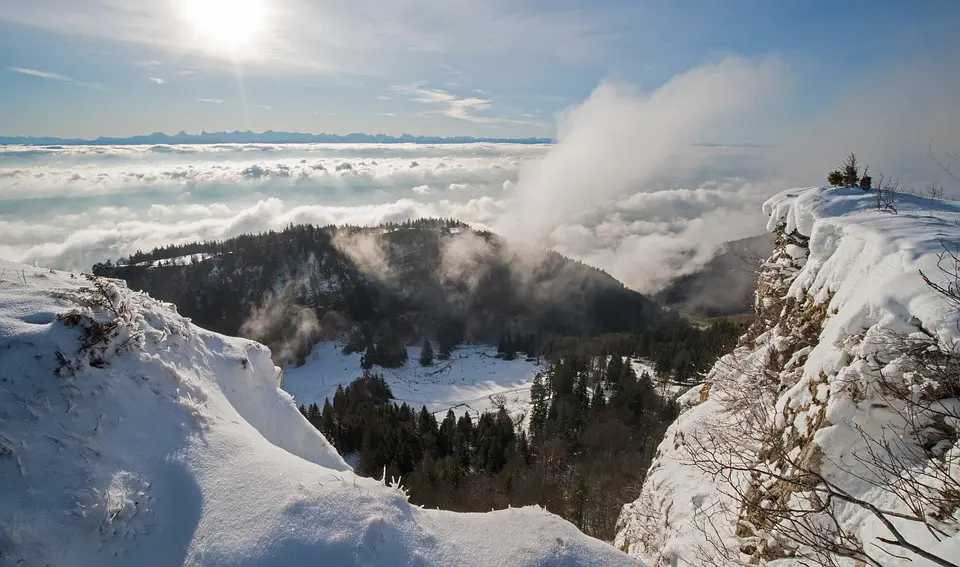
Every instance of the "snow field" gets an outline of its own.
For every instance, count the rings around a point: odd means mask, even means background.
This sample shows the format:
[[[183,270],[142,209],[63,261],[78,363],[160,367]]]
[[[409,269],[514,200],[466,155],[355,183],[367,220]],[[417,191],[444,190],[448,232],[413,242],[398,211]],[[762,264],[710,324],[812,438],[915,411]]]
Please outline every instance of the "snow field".
[[[636,565],[635,561],[608,545],[579,533],[574,526],[534,506],[485,514],[462,514],[425,510],[410,504],[400,489],[354,475],[325,439],[300,415],[292,397],[277,388],[278,370],[263,345],[204,331],[177,314],[175,308],[111,282],[100,282],[102,293],[81,276],[0,261],[0,564],[68,566],[188,565],[273,566],[315,564],[337,566]]]
[[[450,408],[460,417],[466,410],[475,418],[484,412],[497,410],[496,400],[502,395],[508,412],[516,419],[529,411],[529,390],[535,375],[547,369],[545,364],[527,360],[521,356],[511,361],[496,358],[496,348],[485,345],[458,346],[449,361],[435,360],[433,365],[424,367],[419,364],[420,346],[407,347],[409,360],[403,367],[391,369],[376,366],[370,371],[382,375],[389,385],[397,403],[406,403],[417,410],[424,406],[441,420]],[[360,364],[361,353],[343,354],[342,345],[336,342],[323,342],[317,344],[305,364],[299,367],[284,367],[283,388],[293,396],[297,404],[308,405],[315,402],[322,407],[325,398],[332,399],[338,385],[345,386],[363,374]]]

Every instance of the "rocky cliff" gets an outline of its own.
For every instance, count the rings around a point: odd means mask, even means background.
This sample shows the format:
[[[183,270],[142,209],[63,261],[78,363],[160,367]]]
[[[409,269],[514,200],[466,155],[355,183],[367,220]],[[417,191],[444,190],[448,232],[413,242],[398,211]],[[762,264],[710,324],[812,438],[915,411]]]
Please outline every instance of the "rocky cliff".
[[[636,501],[623,507],[615,544],[622,549],[655,565],[794,564],[846,565],[955,564],[960,553],[957,535],[958,476],[955,472],[960,370],[958,305],[949,295],[956,292],[956,251],[960,242],[958,203],[900,195],[895,212],[878,210],[875,193],[856,189],[809,188],[783,192],[762,207],[775,238],[773,254],[759,267],[755,307],[757,321],[733,352],[719,360],[704,382],[682,396],[683,412],[667,433]]]

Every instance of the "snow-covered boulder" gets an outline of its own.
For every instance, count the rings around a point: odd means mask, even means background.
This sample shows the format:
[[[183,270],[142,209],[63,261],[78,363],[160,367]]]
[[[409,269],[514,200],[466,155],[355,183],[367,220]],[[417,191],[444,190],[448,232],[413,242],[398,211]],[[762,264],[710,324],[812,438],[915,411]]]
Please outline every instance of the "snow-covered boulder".
[[[0,564],[69,566],[194,565],[376,565],[461,566],[580,565],[637,565],[636,561],[607,544],[580,534],[573,525],[536,507],[480,514],[460,514],[419,508],[409,503],[400,488],[354,475],[330,444],[299,414],[291,397],[278,388],[278,371],[262,344],[206,332],[178,315],[174,306],[129,290],[118,282],[0,262]]]
[[[719,360],[704,382],[681,397],[682,413],[668,431],[636,501],[623,507],[615,545],[656,565],[716,565],[771,562],[777,564],[928,565],[909,550],[881,542],[895,537],[883,524],[882,515],[921,549],[960,562],[956,500],[948,492],[960,486],[956,471],[958,411],[954,401],[960,390],[941,391],[943,376],[959,377],[957,344],[960,339],[957,309],[925,283],[920,271],[936,279],[949,278],[937,268],[941,253],[960,248],[960,204],[902,194],[896,204],[897,213],[878,211],[875,193],[858,189],[810,188],[783,192],[763,204],[776,240],[773,255],[760,267],[756,304],[757,321],[733,353]],[[928,505],[945,489],[944,510],[932,510]],[[929,360],[949,371],[937,377]],[[939,403],[938,416],[926,410]],[[924,516],[926,523],[906,518]]]

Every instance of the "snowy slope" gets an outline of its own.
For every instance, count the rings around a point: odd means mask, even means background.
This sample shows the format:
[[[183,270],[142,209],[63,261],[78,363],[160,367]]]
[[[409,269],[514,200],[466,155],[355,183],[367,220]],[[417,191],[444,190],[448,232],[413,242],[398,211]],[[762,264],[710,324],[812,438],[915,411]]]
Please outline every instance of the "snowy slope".
[[[443,418],[449,408],[459,415],[469,411],[475,418],[484,411],[497,411],[495,400],[501,395],[506,402],[505,407],[513,418],[518,418],[528,412],[529,392],[534,376],[546,366],[520,357],[511,361],[496,358],[496,349],[487,345],[457,347],[449,361],[436,360],[432,366],[424,367],[419,364],[420,347],[408,347],[409,362],[404,366],[396,369],[374,367],[371,371],[382,374],[388,383],[398,404],[405,402],[418,410],[423,406]],[[332,399],[338,385],[346,386],[362,374],[360,353],[344,355],[340,344],[333,342],[318,343],[305,364],[299,367],[290,366],[284,367],[283,388],[293,396],[297,404],[308,405],[315,402],[322,407],[325,398]]]
[[[758,322],[733,353],[719,360],[703,384],[681,396],[682,414],[668,431],[636,502],[624,506],[618,527],[617,546],[653,564],[693,565],[767,561],[780,565],[801,564],[792,554],[811,552],[806,548],[791,550],[784,546],[787,523],[768,511],[782,504],[795,507],[807,497],[793,485],[734,471],[719,475],[701,465],[713,452],[751,470],[772,470],[784,479],[811,470],[856,498],[895,512],[905,512],[904,502],[891,494],[904,470],[916,474],[930,464],[930,450],[952,460],[959,447],[947,443],[923,450],[903,417],[912,406],[885,393],[901,391],[917,397],[924,377],[903,349],[901,340],[932,341],[955,346],[960,338],[957,312],[923,282],[918,271],[938,277],[937,262],[944,245],[953,250],[960,248],[960,204],[905,195],[897,202],[899,215],[876,211],[875,193],[853,189],[808,188],[784,192],[767,201],[763,209],[777,238],[774,253],[761,269],[756,302]],[[831,504],[840,529],[860,541],[871,559],[883,565],[928,565],[909,552],[879,543],[877,536],[891,537],[877,519],[861,506],[838,501]],[[960,546],[955,527],[945,527],[939,544],[922,525],[903,521],[897,525],[917,543],[955,561],[960,560]],[[889,439],[896,439],[898,475],[871,466],[870,449]],[[748,509],[733,497],[737,491],[750,492],[760,504]],[[833,526],[824,513],[808,515],[824,534]]]
[[[79,276],[0,261],[0,564],[19,565],[439,565],[636,565],[635,561],[604,543],[580,534],[572,525],[535,507],[483,514],[460,514],[424,510],[409,504],[399,490],[355,476],[325,440],[300,416],[291,397],[276,387],[278,370],[262,345],[201,330],[176,314],[175,308],[107,281],[98,287]]]

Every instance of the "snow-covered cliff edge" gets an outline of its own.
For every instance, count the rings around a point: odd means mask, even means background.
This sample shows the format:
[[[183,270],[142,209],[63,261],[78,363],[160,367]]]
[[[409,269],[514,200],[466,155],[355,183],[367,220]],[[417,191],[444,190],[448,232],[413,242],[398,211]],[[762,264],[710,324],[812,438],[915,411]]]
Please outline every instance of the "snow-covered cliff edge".
[[[458,514],[411,506],[400,489],[355,475],[322,436],[299,414],[291,397],[278,388],[278,373],[265,346],[204,331],[178,315],[175,308],[113,282],[0,261],[0,565],[163,565],[315,565],[416,566],[637,565],[636,561],[606,544],[579,533],[574,526],[538,508],[511,509],[487,514]]]
[[[926,564],[901,541],[889,528],[920,551],[958,562],[956,470],[958,367],[958,309],[924,282],[920,271],[945,286],[949,277],[937,268],[942,252],[960,247],[960,207],[957,203],[904,195],[897,204],[898,214],[877,211],[875,193],[856,189],[809,188],[782,192],[763,206],[776,237],[774,255],[760,268],[755,308],[759,319],[734,352],[718,361],[703,383],[682,396],[683,413],[667,433],[636,502],[626,505],[620,517],[616,546],[653,564],[718,565],[738,563],[894,565],[914,558],[912,565]]]

